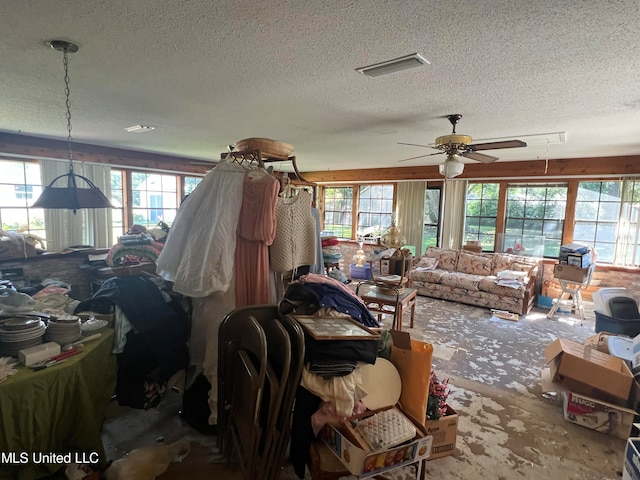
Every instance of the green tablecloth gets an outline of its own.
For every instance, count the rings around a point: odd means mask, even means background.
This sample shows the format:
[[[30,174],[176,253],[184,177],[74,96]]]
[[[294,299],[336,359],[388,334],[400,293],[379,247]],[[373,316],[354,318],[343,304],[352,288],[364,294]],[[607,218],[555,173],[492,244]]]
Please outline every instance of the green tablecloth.
[[[117,370],[116,357],[111,353],[114,334],[113,328],[102,329],[102,337],[84,345],[83,352],[68,359],[63,363],[35,372],[26,367],[19,367],[17,374],[0,383],[0,456],[0,479],[11,478],[30,479],[57,470],[62,465],[15,465],[7,461],[6,453],[13,452],[33,458],[33,454],[46,453],[71,454],[91,455],[94,460],[97,452],[102,466],[106,460],[101,438],[101,431],[106,409],[115,390]]]

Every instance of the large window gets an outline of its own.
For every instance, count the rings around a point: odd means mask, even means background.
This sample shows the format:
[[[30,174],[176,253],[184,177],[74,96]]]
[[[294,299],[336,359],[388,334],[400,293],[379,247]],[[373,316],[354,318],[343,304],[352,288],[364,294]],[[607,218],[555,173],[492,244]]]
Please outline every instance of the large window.
[[[161,221],[171,224],[175,218],[178,204],[177,191],[178,179],[176,175],[159,174],[155,173],[132,172],[131,176],[133,215],[133,220],[135,224],[139,224],[148,228],[154,227]]]
[[[608,181],[606,182],[583,182],[579,183],[576,206],[573,242],[591,244],[597,252],[597,262],[613,263],[615,258],[618,223],[622,202],[622,181]],[[632,217],[637,215],[637,211]]]
[[[393,201],[394,189],[393,185],[364,185],[359,186],[358,205],[358,223],[357,236],[362,237],[369,236],[378,237],[390,226],[393,212]]]
[[[324,187],[324,230],[341,238],[346,238],[350,239],[352,237],[353,211],[353,187]]]
[[[567,194],[567,184],[514,184],[507,187],[506,220],[504,238],[505,247],[509,245],[524,245],[530,242],[538,244],[543,240],[544,244],[543,255],[547,257],[559,257],[563,233]]]
[[[479,241],[484,251],[494,251],[495,246],[496,222],[498,207],[499,184],[495,183],[470,183],[467,189],[465,222],[463,239],[466,241],[473,240]]]
[[[441,188],[436,188],[428,187],[425,191],[424,214],[423,237],[422,239],[423,247],[422,251],[425,252],[428,247],[433,246],[438,246],[440,234]]]
[[[375,184],[371,185],[349,186],[328,186],[323,189],[324,221],[323,227],[326,232],[330,232],[341,238],[352,239],[353,224],[357,224],[356,237],[377,238],[390,226],[393,213],[394,186],[390,184]]]
[[[2,231],[11,232],[26,232],[37,235],[42,238],[46,238],[44,215],[43,209],[28,208],[40,195],[42,191],[40,172],[40,165],[36,162],[10,161],[2,161],[2,174],[0,178],[0,223]]]

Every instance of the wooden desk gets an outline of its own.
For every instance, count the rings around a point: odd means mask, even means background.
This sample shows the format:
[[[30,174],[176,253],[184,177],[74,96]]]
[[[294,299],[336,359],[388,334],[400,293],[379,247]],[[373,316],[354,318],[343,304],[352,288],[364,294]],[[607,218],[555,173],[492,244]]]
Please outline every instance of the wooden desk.
[[[361,282],[358,286],[356,292],[370,311],[377,312],[378,321],[381,321],[382,314],[392,314],[394,318],[391,329],[402,331],[403,311],[410,308],[410,328],[414,328],[415,308],[417,296],[417,290],[410,288],[386,288],[382,289],[376,284],[365,282]]]
[[[18,368],[17,374],[9,377],[0,384],[0,452],[25,452],[31,457],[33,453],[84,453],[104,468],[106,461],[101,436],[102,425],[107,407],[115,390],[117,370],[116,357],[111,353],[115,331],[111,328],[104,328],[100,339],[86,343],[81,353],[70,358],[63,363],[38,371],[22,366]],[[52,465],[27,463],[26,464],[2,465],[0,469],[0,478],[32,479],[51,474],[63,465],[57,464]]]

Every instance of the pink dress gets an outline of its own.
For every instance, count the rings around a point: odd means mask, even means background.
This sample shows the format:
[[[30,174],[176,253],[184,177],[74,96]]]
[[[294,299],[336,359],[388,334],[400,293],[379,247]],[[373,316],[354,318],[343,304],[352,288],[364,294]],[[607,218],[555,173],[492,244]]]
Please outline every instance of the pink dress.
[[[243,186],[243,197],[237,231],[237,240],[235,252],[235,286],[236,308],[249,305],[269,304],[269,253],[268,248],[274,240],[276,229],[275,207],[280,185],[277,179],[269,174],[264,170],[255,170],[245,176]]]

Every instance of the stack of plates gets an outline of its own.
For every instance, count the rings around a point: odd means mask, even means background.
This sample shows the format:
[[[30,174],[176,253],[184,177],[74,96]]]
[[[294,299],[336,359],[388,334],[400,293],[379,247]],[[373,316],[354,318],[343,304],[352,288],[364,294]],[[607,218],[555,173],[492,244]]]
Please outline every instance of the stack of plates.
[[[45,324],[39,318],[25,317],[17,317],[2,321],[0,329],[0,356],[10,356],[17,357],[19,350],[34,346],[42,343],[42,339],[46,329]]]
[[[77,341],[81,336],[81,321],[79,317],[73,315],[69,315],[62,317],[64,316],[53,317],[49,320],[45,337],[46,341],[52,341],[61,345]]]

